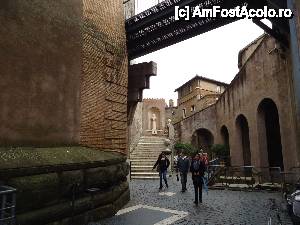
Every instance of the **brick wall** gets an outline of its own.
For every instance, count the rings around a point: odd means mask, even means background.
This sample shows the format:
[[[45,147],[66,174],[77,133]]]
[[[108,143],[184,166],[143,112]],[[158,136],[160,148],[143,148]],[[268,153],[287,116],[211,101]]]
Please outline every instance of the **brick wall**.
[[[2,0],[0,6],[0,73],[1,77],[0,82],[1,91],[0,100],[0,145],[36,146],[67,145],[76,145],[80,144],[105,150],[126,153],[127,149],[127,102],[128,64],[126,46],[123,4],[122,0],[66,0],[62,1],[44,0]]]
[[[99,1],[97,0],[83,0],[83,17],[84,21],[83,30],[83,73],[81,83],[81,114],[80,137],[80,144],[95,147],[110,151],[118,151],[124,153],[127,151],[127,100],[128,66],[126,46],[123,5],[121,0],[116,1],[106,0]]]

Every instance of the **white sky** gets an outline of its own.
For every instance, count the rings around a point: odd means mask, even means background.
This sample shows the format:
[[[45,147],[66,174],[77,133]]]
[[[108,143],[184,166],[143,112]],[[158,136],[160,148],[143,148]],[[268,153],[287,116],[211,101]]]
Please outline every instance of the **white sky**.
[[[177,96],[174,90],[196,75],[196,74],[224,82],[229,83],[238,72],[238,52],[264,32],[250,20],[241,20],[236,22],[209,32],[187,40],[139,58],[135,60],[136,63],[153,61],[158,64],[158,69],[157,76],[150,79],[150,90],[144,90],[144,98],[165,98],[167,103],[170,98],[174,99],[176,104]],[[151,6],[150,2],[155,0],[139,0],[138,11],[142,11]],[[149,4],[142,5],[141,1],[147,2]]]

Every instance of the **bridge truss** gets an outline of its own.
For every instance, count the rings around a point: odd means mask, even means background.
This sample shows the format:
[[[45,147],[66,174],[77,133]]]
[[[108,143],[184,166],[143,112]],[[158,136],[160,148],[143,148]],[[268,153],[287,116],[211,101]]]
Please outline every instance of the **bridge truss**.
[[[202,9],[209,8],[213,8],[213,6],[219,6],[223,8],[229,9],[248,4],[248,8],[262,8],[266,6],[273,9],[286,8],[286,0],[166,0],[141,13],[126,20],[127,43],[129,59],[133,59],[150,53],[177,43],[190,38],[204,33],[233,22],[239,19],[227,18],[202,18],[196,17],[189,20],[175,20],[175,6],[179,6],[181,8],[185,6],[193,7],[198,6]],[[271,20],[273,26],[270,28],[259,20],[253,20],[253,22],[259,26],[286,46],[288,45],[289,26],[287,19],[277,18]],[[227,42],[221,38],[220,36],[220,41]]]

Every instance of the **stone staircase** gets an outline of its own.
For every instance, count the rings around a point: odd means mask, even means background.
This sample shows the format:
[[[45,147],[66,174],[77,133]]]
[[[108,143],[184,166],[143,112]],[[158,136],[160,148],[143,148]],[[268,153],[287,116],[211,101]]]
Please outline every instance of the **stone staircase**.
[[[166,147],[164,143],[165,139],[165,137],[148,136],[144,136],[142,137],[141,137],[137,146],[134,150],[130,155],[131,167],[131,178],[134,179],[158,179],[159,175],[157,171],[152,169],[157,159],[159,154],[164,150],[166,149]]]

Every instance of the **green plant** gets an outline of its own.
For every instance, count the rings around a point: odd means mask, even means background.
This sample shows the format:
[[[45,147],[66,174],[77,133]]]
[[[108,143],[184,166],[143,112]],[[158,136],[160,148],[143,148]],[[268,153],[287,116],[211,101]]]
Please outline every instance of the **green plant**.
[[[230,156],[230,152],[228,147],[226,145],[220,144],[216,144],[212,146],[211,149],[212,153],[214,153],[216,157],[223,158],[229,157]]]
[[[174,147],[175,150],[180,151],[178,150],[183,150],[187,156],[193,156],[198,152],[196,148],[193,145],[184,143],[176,143]]]

